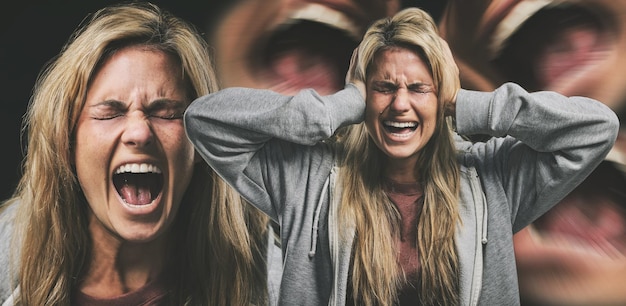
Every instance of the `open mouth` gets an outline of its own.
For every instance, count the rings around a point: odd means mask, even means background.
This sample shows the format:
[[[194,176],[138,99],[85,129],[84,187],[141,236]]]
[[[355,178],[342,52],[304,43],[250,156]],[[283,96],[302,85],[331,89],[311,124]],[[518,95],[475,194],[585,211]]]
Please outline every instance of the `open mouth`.
[[[625,176],[615,163],[605,161],[574,191],[553,208],[533,223],[534,233],[545,243],[573,253],[593,254],[612,258],[623,257],[626,253],[626,194],[623,190]]]
[[[331,93],[344,87],[345,77],[352,52],[357,45],[361,30],[346,16],[339,12],[318,4],[310,4],[299,10],[294,12],[288,20],[263,37],[258,39],[248,55],[253,73],[265,80],[273,90],[283,93],[293,93],[304,88],[313,88],[322,94]]]
[[[414,132],[417,128],[419,124],[417,123],[419,122],[404,122],[388,121],[384,121],[383,124],[384,129],[389,133],[400,136],[407,136]]]
[[[607,52],[613,48],[616,27],[611,14],[599,6],[575,4],[565,1],[522,1],[492,29],[490,41],[490,50],[495,67],[508,79],[521,84],[531,90],[538,90],[549,88],[561,79],[597,66],[607,58]],[[541,7],[532,7],[536,4]]]
[[[113,183],[119,195],[126,204],[140,206],[150,204],[156,199],[163,189],[163,177],[162,172],[157,166],[146,164],[137,164],[126,164],[119,167],[115,172],[113,176]]]
[[[624,230],[626,223],[622,209],[615,207],[605,206],[600,204],[597,211],[591,212],[580,209],[565,209],[555,208],[550,213],[534,223],[536,234],[540,235],[544,242],[556,247],[576,253],[593,254],[600,256],[617,257],[622,257],[626,249],[624,243]]]

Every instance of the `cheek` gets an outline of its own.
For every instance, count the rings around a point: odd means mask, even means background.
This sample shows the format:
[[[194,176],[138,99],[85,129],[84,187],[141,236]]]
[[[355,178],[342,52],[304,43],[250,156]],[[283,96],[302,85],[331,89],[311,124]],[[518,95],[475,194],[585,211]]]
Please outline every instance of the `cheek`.
[[[366,102],[365,116],[365,120],[366,126],[371,129],[378,121],[382,111],[384,110],[387,104],[384,103],[379,100],[375,99],[367,99]]]
[[[438,114],[438,105],[436,100],[432,101],[429,101],[418,106],[417,108],[420,109],[421,116],[426,120],[430,121],[434,124],[437,120]]]
[[[368,132],[371,135],[375,134],[377,130],[379,118],[380,113],[376,111],[369,108],[366,108],[366,110],[364,122]]]
[[[158,131],[160,140],[167,155],[169,160],[178,167],[182,167],[186,169],[193,166],[195,157],[195,153],[193,145],[188,139],[183,128],[178,126],[175,128],[162,128]]]
[[[77,126],[72,153],[72,162],[74,163],[78,171],[80,166],[85,164],[87,169],[92,168],[101,168],[98,166],[93,166],[99,162],[108,159],[107,155],[109,155],[114,142],[113,141],[115,133],[111,129],[85,124]]]

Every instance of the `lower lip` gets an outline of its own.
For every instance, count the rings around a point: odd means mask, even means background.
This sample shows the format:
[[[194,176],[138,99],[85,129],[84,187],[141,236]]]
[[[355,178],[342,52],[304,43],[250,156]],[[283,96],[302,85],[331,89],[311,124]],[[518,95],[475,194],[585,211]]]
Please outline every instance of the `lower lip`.
[[[411,131],[407,133],[394,133],[390,132],[386,129],[384,129],[385,135],[392,140],[400,142],[407,140],[413,136],[417,131],[417,129]]]

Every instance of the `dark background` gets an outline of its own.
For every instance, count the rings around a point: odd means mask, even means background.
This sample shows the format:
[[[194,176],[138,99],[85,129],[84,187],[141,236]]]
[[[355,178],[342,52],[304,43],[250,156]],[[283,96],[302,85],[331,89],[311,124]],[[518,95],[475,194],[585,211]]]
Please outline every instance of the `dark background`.
[[[11,196],[21,175],[21,165],[25,143],[21,139],[21,124],[37,75],[44,65],[58,53],[73,31],[87,15],[107,5],[125,1],[99,0],[40,0],[30,1],[12,1],[12,7],[3,6],[0,13],[0,142],[2,140],[0,170],[0,201]],[[156,0],[152,2],[191,22],[202,32],[206,32],[211,20],[215,20],[219,13],[238,0]],[[429,11],[436,20],[447,1],[441,0],[403,0],[403,6],[420,6]]]
[[[14,1],[11,9],[4,5],[0,12],[0,130],[2,144],[0,148],[2,152],[0,166],[0,201],[11,196],[21,175],[22,148],[26,145],[21,140],[20,126],[37,76],[43,65],[58,53],[73,31],[87,15],[106,5],[123,1],[87,0],[65,0],[39,0],[35,1]],[[181,0],[177,1],[152,1],[152,2],[193,23],[201,30],[208,12],[216,10],[217,4],[209,0],[200,1]]]

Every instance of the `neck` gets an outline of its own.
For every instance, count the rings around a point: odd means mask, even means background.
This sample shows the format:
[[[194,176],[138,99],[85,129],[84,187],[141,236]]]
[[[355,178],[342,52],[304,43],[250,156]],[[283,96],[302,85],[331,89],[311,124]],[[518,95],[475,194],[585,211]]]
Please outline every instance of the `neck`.
[[[156,278],[162,273],[167,252],[165,236],[149,242],[141,243],[133,243],[125,241],[118,237],[113,235],[101,226],[91,226],[92,222],[100,222],[92,218],[90,225],[93,245],[87,268],[84,272],[79,287],[80,291],[91,296],[101,298],[113,297],[137,290]]]
[[[395,182],[400,183],[414,183],[419,182],[415,168],[417,161],[417,157],[410,157],[412,158],[399,159],[395,159],[387,158],[385,165],[384,172],[385,177]]]

